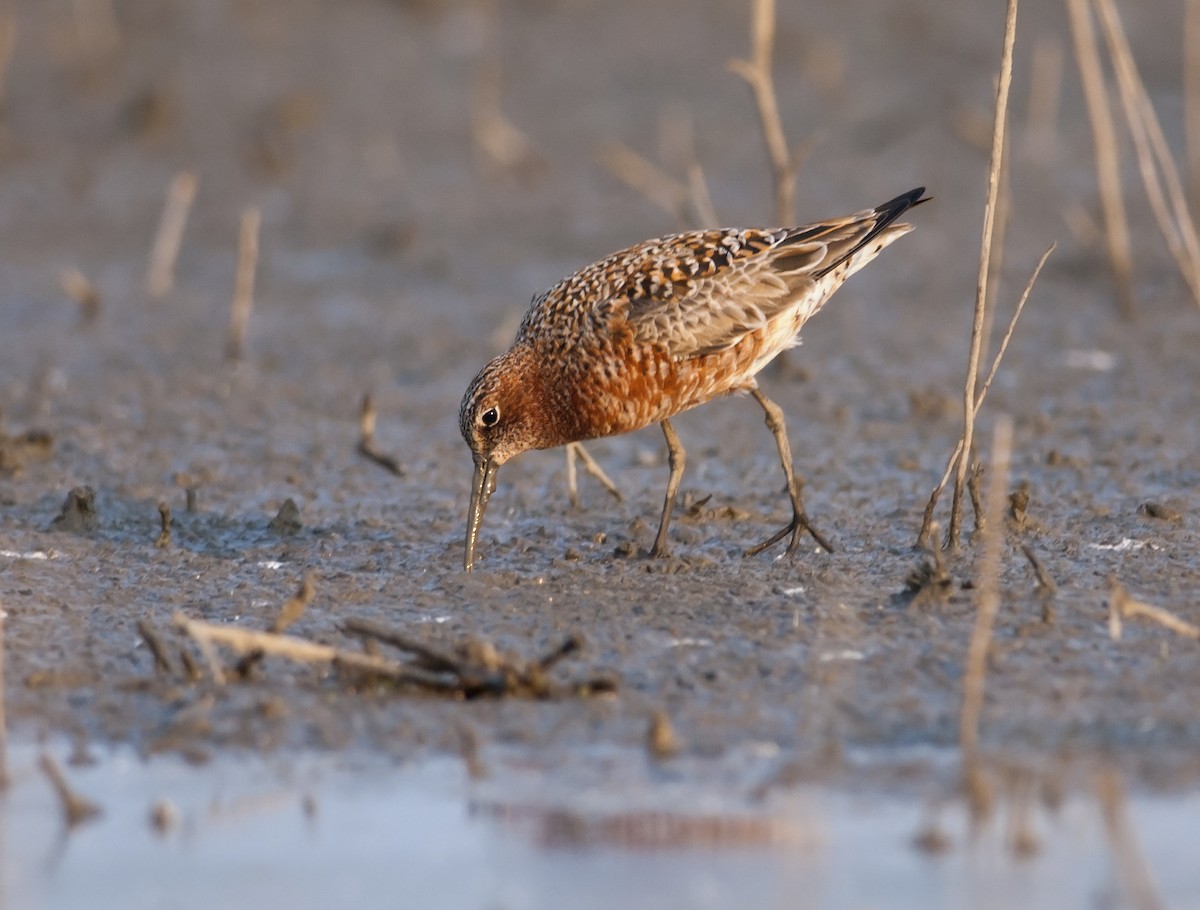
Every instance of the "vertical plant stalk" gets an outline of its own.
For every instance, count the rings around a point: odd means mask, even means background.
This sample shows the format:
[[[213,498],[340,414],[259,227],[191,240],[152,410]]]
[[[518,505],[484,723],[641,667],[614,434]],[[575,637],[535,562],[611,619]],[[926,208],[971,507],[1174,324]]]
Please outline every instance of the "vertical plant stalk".
[[[772,75],[773,46],[775,34],[775,0],[755,0],[752,24],[752,56],[751,60],[735,59],[729,61],[728,68],[748,83],[754,95],[775,185],[775,220],[780,227],[794,225],[794,204],[796,173],[795,161],[788,145],[781,121]]]
[[[1117,293],[1119,311],[1124,318],[1132,318],[1134,306],[1129,228],[1121,190],[1119,148],[1092,20],[1087,0],[1067,0],[1078,66],[1092,130],[1098,189],[1103,215],[1109,258]]]
[[[1026,285],[995,356],[988,374],[975,401],[975,412],[977,416],[1001,364],[1021,315],[1035,283],[1049,257],[1057,245],[1052,243],[1043,254]],[[922,525],[918,536],[917,545],[927,549],[940,549],[940,544],[936,544],[930,539],[934,526],[933,515],[939,499],[959,460],[963,449],[963,439],[960,435],[957,445],[949,459],[939,483],[932,492],[924,512]]]
[[[197,190],[197,178],[194,172],[181,171],[172,179],[152,249],[145,279],[145,288],[151,299],[157,301],[169,294],[174,284],[174,271],[188,217]]]
[[[1116,75],[1120,97],[1136,150],[1139,168],[1150,205],[1177,265],[1196,302],[1200,306],[1200,240],[1188,209],[1181,179],[1152,103],[1139,73],[1113,0],[1093,0],[1103,29]]]
[[[1190,193],[1189,197],[1193,211],[1200,211],[1200,0],[1185,0],[1183,93],[1187,164]]]
[[[1013,427],[1011,418],[1004,415],[998,418],[994,434],[985,511],[987,518],[984,524],[983,549],[978,575],[979,592],[974,626],[968,649],[963,684],[963,698],[960,716],[960,744],[964,765],[969,769],[977,767],[979,755],[979,722],[983,704],[988,650],[1000,601],[999,580],[1002,551],[1005,532],[1004,511],[1012,448]]]
[[[2,603],[0,603],[0,793],[4,792],[9,784],[9,777],[7,755],[7,739],[4,674],[5,638],[5,623],[6,615]]]
[[[0,111],[5,106],[8,75],[8,71],[16,45],[18,34],[16,15],[7,8],[0,10]]]
[[[259,249],[259,234],[261,223],[261,213],[257,207],[249,207],[243,213],[239,232],[238,259],[234,293],[232,299],[226,353],[228,359],[238,361],[243,357],[246,333],[253,305],[255,278]]]
[[[976,409],[977,383],[988,299],[987,293],[1001,171],[1003,164],[1008,100],[1011,86],[1013,53],[1015,42],[1018,0],[1007,0],[1004,41],[997,92],[987,198],[985,207],[973,326],[964,395],[964,421],[963,444],[958,461],[948,535],[948,543],[953,549],[958,546],[962,520],[963,497],[966,487],[969,456],[972,446]]]

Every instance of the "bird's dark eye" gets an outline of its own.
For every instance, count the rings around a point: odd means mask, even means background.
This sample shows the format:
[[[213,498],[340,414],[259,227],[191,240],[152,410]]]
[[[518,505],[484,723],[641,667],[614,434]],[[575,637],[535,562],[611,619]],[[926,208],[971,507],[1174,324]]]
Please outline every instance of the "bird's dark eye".
[[[493,427],[499,420],[499,411],[497,407],[493,406],[484,411],[480,416],[480,421],[484,427]]]

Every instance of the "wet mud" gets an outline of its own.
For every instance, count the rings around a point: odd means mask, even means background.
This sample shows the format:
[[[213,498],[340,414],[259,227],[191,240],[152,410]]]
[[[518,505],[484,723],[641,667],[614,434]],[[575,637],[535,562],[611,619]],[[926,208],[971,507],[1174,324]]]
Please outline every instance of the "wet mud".
[[[20,30],[4,91],[0,200],[0,603],[7,615],[5,677],[10,727],[208,760],[224,750],[363,749],[386,755],[472,754],[472,743],[536,755],[549,774],[570,781],[575,757],[602,746],[659,752],[693,780],[761,792],[806,781],[877,779],[892,787],[954,779],[946,764],[912,759],[914,747],[954,747],[978,576],[974,542],[935,561],[915,545],[922,511],[958,437],[987,156],[974,125],[989,127],[1002,21],[988,3],[860,3],[849,17],[836,4],[781,5],[776,73],[788,135],[808,151],[799,172],[798,220],[846,214],[925,183],[935,200],[911,214],[916,229],[850,282],[806,328],[803,345],[760,379],[785,414],[809,514],[837,549],[742,557],[790,517],[772,437],[752,399],[719,400],[676,421],[688,457],[669,559],[648,560],[668,471],[657,428],[587,446],[624,495],[619,502],[581,470],[579,507],[570,504],[563,451],[530,453],[501,468],[471,575],[461,569],[472,462],[457,428],[458,399],[475,371],[509,341],[532,294],[611,250],[686,226],[619,182],[596,157],[606,143],[623,142],[677,175],[699,161],[723,223],[768,225],[771,188],[750,94],[724,65],[748,46],[744,4],[624,3],[261,2],[116,4],[119,45],[87,45],[67,6],[14,3]],[[980,418],[985,442],[999,413],[1014,419],[1011,495],[981,730],[985,753],[1053,779],[1111,764],[1150,787],[1194,786],[1200,775],[1200,645],[1149,620],[1110,627],[1112,584],[1191,623],[1200,622],[1200,317],[1141,203],[1133,205],[1137,316],[1120,319],[1100,237],[1087,123],[1072,59],[1064,58],[1061,105],[1049,137],[1029,129],[1030,51],[1041,41],[1070,50],[1064,11],[1031,3],[1021,22],[1014,99],[1010,215],[999,294],[1001,325],[1041,250],[1058,240]],[[569,637],[581,645],[569,665],[550,668],[556,693],[573,678],[611,678],[616,689],[582,698],[472,698],[406,689],[331,667],[263,656],[219,687],[174,617],[267,630],[309,572],[313,589],[286,632],[343,649],[360,647],[347,622],[374,622],[448,653],[469,638],[527,658]],[[148,256],[169,182],[179,169],[194,169],[199,181],[171,292],[156,302],[143,290]],[[1165,121],[1180,109],[1178,27],[1165,10],[1128,9],[1130,33]],[[240,361],[225,357],[241,212],[251,205],[263,213],[255,295]],[[510,155],[491,146],[483,123],[492,103],[527,142]],[[768,746],[774,759],[742,779],[727,758]],[[87,276],[86,306],[59,283],[65,267]],[[161,661],[138,624],[163,638]]]

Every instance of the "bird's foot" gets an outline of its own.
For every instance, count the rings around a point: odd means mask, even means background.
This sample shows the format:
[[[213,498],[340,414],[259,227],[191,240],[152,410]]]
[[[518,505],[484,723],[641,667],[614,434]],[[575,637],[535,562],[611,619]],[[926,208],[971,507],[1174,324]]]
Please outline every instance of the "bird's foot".
[[[785,527],[763,542],[747,550],[744,555],[748,557],[758,555],[789,535],[790,539],[785,551],[786,556],[793,556],[799,548],[801,538],[805,532],[811,535],[818,545],[829,553],[834,552],[834,547],[825,536],[812,525],[805,513],[802,511],[794,513],[792,521]]]

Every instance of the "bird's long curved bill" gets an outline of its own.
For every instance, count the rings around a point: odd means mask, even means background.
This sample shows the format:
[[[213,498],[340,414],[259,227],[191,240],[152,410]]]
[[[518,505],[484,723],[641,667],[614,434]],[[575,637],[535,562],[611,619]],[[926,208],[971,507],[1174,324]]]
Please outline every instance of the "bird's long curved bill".
[[[499,465],[492,459],[476,459],[465,543],[464,570],[470,573],[473,569],[476,544],[479,531],[489,498],[495,487],[495,478]]]

